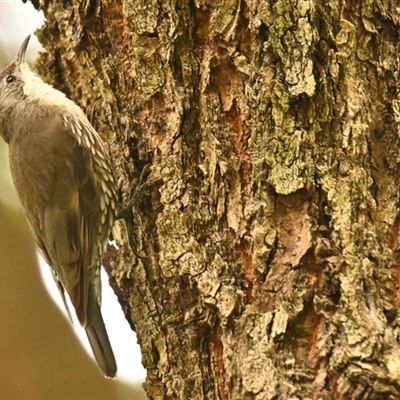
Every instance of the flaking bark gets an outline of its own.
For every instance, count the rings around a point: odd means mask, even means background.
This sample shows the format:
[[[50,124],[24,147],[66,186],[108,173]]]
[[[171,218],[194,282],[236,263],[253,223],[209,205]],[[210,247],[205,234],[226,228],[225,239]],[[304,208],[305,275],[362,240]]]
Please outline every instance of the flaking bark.
[[[38,36],[49,53],[38,58],[39,72],[83,107],[110,147],[123,204],[133,195],[132,184],[147,164],[151,166],[145,189],[133,211],[133,221],[117,224],[114,234],[122,250],[107,265],[128,319],[137,332],[147,373],[145,388],[149,399],[393,399],[400,398],[399,287],[399,126],[400,112],[398,68],[400,13],[395,1],[308,1],[304,0],[195,2],[177,1],[101,1],[60,3],[43,0],[32,2],[43,10],[48,21]]]

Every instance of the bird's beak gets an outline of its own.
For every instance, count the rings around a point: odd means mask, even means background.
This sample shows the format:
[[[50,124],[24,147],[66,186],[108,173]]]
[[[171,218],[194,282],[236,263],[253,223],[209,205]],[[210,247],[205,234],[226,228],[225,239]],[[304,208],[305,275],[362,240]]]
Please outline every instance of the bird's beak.
[[[24,40],[21,45],[17,56],[17,63],[20,64],[24,62],[25,62],[25,55],[30,37],[32,35],[28,35]]]

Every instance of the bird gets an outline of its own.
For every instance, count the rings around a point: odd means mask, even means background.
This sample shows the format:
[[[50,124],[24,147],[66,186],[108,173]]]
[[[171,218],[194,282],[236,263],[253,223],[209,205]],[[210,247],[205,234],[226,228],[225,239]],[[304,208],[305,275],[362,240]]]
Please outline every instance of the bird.
[[[114,378],[117,372],[116,362],[101,312],[101,290],[100,273],[101,261],[113,224],[117,217],[118,198],[116,181],[108,154],[99,135],[88,120],[82,109],[62,92],[47,84],[31,69],[24,58],[30,38],[29,34],[21,44],[16,60],[10,63],[0,74],[0,135],[8,145],[9,164],[13,182],[39,251],[49,266],[69,314],[65,293],[69,296],[79,322],[84,327],[95,358],[100,369],[105,377]]]

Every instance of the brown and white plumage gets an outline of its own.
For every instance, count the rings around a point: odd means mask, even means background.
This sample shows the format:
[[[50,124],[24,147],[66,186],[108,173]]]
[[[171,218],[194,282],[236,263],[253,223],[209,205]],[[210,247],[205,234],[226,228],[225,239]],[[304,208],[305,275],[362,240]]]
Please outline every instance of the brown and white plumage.
[[[85,329],[97,362],[104,375],[113,378],[116,373],[116,363],[100,311],[100,273],[101,257],[112,225],[116,217],[117,203],[116,185],[106,152],[98,135],[80,108],[63,94],[45,83],[30,70],[24,59],[29,36],[22,45],[17,59],[0,74],[0,134],[9,145],[10,168],[16,189],[40,251],[51,268],[62,295],[67,292],[75,309],[79,321]],[[10,76],[15,78],[11,86],[8,81]]]

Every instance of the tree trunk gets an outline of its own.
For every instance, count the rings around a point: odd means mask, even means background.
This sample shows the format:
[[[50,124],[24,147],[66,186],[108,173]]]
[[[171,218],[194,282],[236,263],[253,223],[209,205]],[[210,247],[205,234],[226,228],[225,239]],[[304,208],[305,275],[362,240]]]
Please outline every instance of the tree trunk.
[[[109,253],[105,262],[120,301],[140,343],[147,374],[145,389],[149,399],[400,399],[399,294],[400,267],[399,256],[399,135],[400,105],[398,87],[400,10],[395,0],[327,1],[260,0],[208,2],[202,1],[71,1],[66,3],[32,0],[44,12],[47,23],[37,36],[49,53],[41,56],[36,65],[45,78],[82,106],[110,147],[123,205],[137,195],[132,218],[117,223],[113,233],[120,247],[118,254]],[[147,165],[149,169],[143,191],[136,184]]]

